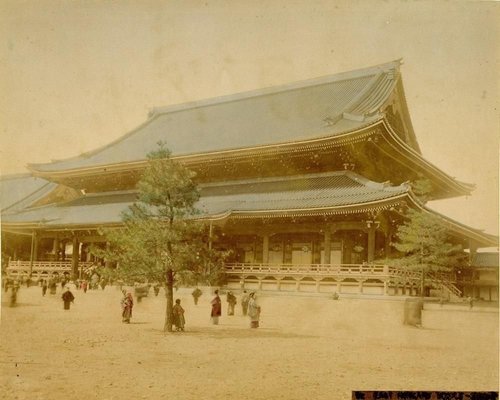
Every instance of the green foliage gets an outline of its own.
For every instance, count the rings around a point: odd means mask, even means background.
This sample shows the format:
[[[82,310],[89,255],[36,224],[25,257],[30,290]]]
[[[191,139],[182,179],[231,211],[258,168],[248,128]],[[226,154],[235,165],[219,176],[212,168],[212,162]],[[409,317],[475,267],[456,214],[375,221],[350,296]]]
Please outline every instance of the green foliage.
[[[406,267],[410,269],[436,272],[439,271],[449,271],[463,260],[465,255],[460,244],[453,244],[450,238],[448,229],[443,222],[431,214],[413,209],[409,209],[406,215],[408,218],[406,222],[399,226],[396,234],[397,242],[392,245],[399,251],[405,255],[400,258],[390,260],[390,264]]]
[[[121,279],[127,282],[160,282],[165,284],[168,294],[174,283],[195,284],[199,282],[208,283],[218,283],[223,279],[224,261],[227,254],[208,249],[208,226],[195,218],[200,214],[195,205],[199,198],[199,193],[196,185],[193,181],[194,173],[170,158],[170,151],[160,142],[159,148],[148,155],[148,164],[142,177],[138,184],[138,199],[122,216],[123,227],[102,230],[110,245],[105,249],[91,248],[91,253],[108,260],[117,262],[118,266],[112,273],[114,279]]]
[[[170,158],[170,151],[160,142],[159,148],[148,155],[148,165],[137,187],[139,191],[137,201],[122,215],[123,227],[102,230],[109,243],[108,249],[91,248],[92,254],[117,262],[119,266],[112,274],[128,282],[139,282],[150,281],[167,282],[166,270],[172,270],[177,283],[194,284],[199,282],[208,283],[222,280],[224,261],[228,254],[207,249],[208,227],[195,219],[200,212],[194,207],[199,198],[198,189],[193,181],[194,173]]]
[[[431,194],[433,190],[433,186],[431,181],[427,179],[420,179],[411,183],[411,187],[413,192],[422,203],[426,203],[430,198],[430,194]]]

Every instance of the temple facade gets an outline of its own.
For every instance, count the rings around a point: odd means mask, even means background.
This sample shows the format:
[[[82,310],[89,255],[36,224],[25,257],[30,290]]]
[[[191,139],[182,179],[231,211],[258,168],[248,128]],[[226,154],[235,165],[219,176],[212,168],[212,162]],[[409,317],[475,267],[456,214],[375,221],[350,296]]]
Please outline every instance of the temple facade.
[[[426,207],[412,192],[412,183],[424,179],[432,184],[430,199],[435,200],[470,194],[474,186],[455,179],[432,164],[422,156],[411,122],[404,93],[399,60],[369,68],[261,90],[152,110],[144,124],[108,145],[77,157],[45,164],[29,164],[29,174],[2,178],[2,255],[9,260],[8,273],[40,275],[69,271],[77,277],[96,262],[88,252],[90,243],[106,246],[106,238],[98,234],[99,227],[121,226],[121,212],[135,201],[135,187],[146,164],[146,154],[155,149],[158,142],[163,141],[172,152],[172,157],[194,171],[201,193],[199,204],[200,216],[217,235],[213,246],[232,250],[233,257],[226,266],[229,287],[268,290],[382,294],[417,294],[420,280],[419,273],[385,265],[377,260],[395,256],[391,241],[408,207],[436,215],[448,229],[453,241],[468,249],[472,263],[478,248],[497,246],[497,238],[457,222]],[[451,296],[463,296],[465,288],[459,289],[455,276],[429,276],[429,285]],[[490,297],[498,299],[498,286]]]

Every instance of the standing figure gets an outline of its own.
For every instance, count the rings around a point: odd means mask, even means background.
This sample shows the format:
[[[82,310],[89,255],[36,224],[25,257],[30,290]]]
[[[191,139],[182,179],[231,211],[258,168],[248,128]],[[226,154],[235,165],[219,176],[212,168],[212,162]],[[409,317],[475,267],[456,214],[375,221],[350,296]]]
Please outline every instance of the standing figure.
[[[215,296],[211,302],[212,309],[211,312],[212,323],[215,325],[218,325],[219,319],[221,315],[222,309],[221,304],[221,300],[218,294],[218,290],[215,290]]]
[[[47,282],[44,278],[42,281],[42,296],[45,296],[48,288],[48,286]]]
[[[242,295],[241,302],[242,309],[242,313],[245,317],[247,315],[249,299],[249,295],[247,294],[246,290],[244,290]]]
[[[10,286],[11,280],[10,278],[6,278],[3,284],[4,284],[4,291],[7,292]]]
[[[199,288],[195,288],[192,293],[192,294],[194,300],[194,304],[197,305],[199,297],[201,297],[202,293],[202,292]]]
[[[83,281],[81,285],[82,288],[84,293],[86,293],[88,288],[88,284],[87,280],[83,280]]]
[[[121,302],[122,310],[122,322],[126,323],[130,323],[130,319],[132,316],[132,309],[134,304],[133,301],[132,295],[131,293],[127,293]]]
[[[50,294],[56,294],[57,283],[56,282],[54,278],[51,278],[49,281],[49,288]]]
[[[95,290],[98,288],[98,285],[100,278],[98,274],[94,272],[91,277],[90,289]]]
[[[70,305],[73,301],[74,303],[74,296],[70,290],[69,287],[66,287],[66,291],[63,293],[62,298],[62,299],[64,303],[64,308],[65,310],[69,310],[70,309]]]
[[[228,311],[228,315],[232,316],[233,314],[234,316],[234,309],[237,302],[236,296],[230,291],[227,293]]]
[[[153,287],[155,295],[156,296],[158,296],[160,289],[160,285],[159,283],[155,283],[155,285]]]
[[[176,303],[173,307],[172,313],[173,315],[173,323],[176,327],[176,331],[184,331],[185,320],[184,315],[184,310],[180,304],[180,299],[176,299],[175,302]]]
[[[248,310],[248,314],[250,318],[251,322],[250,327],[253,328],[258,328],[259,326],[259,322],[261,310],[261,308],[258,304],[256,299],[255,292],[251,292],[249,296]]]
[[[17,303],[17,293],[20,287],[19,281],[15,280],[13,281],[12,281],[10,285],[11,289],[11,293],[9,306],[11,307],[15,307]]]

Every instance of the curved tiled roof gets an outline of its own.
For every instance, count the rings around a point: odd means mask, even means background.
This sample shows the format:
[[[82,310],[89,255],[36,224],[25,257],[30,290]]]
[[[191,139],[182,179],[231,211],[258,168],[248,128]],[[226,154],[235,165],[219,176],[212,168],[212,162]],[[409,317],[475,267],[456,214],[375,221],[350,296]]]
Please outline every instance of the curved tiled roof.
[[[0,205],[2,211],[9,210],[19,210],[31,205],[55,189],[57,185],[41,178],[31,176],[30,174],[19,174],[15,175],[5,176],[0,179]]]
[[[350,171],[327,173],[285,178],[281,177],[249,180],[202,186],[200,200],[198,207],[204,215],[217,216],[261,212],[293,212],[300,210],[326,209],[336,207],[354,208],[364,204],[380,201],[398,196],[408,192],[408,187],[404,185],[392,187],[370,181]]]
[[[136,129],[108,145],[94,151],[69,159],[46,164],[31,164],[30,169],[40,172],[53,172],[79,169],[145,160],[147,153],[155,149],[159,141],[165,141],[174,157],[289,142],[317,137],[334,136],[351,131],[381,118],[380,109],[396,85],[399,72],[400,60],[352,72],[324,77],[292,84],[153,110],[148,120]]]
[[[356,213],[390,208],[401,203],[413,203],[414,207],[437,216],[453,231],[478,241],[482,246],[498,246],[498,238],[469,227],[451,219],[424,206],[414,197],[407,185],[391,186],[371,181],[351,171],[341,171],[288,177],[260,178],[199,185],[201,197],[196,206],[202,212],[196,217],[202,219],[294,217],[296,216]],[[53,229],[89,228],[122,223],[122,214],[136,199],[137,193],[132,191],[90,194],[71,201],[32,208],[2,210],[2,227],[6,229],[25,230],[36,228]]]
[[[214,218],[251,212],[289,212],[338,208],[343,210],[352,209],[364,204],[371,204],[398,197],[407,193],[409,189],[406,185],[396,186],[388,186],[370,181],[350,171],[306,175],[291,177],[281,177],[235,181],[218,184],[200,185],[200,200],[196,206],[201,211],[200,218]],[[69,226],[73,225],[86,226],[121,223],[121,214],[135,201],[136,192],[107,193],[84,196],[69,202],[34,208],[14,213],[7,213],[2,216],[4,224],[38,225],[42,223],[45,229],[54,226]]]

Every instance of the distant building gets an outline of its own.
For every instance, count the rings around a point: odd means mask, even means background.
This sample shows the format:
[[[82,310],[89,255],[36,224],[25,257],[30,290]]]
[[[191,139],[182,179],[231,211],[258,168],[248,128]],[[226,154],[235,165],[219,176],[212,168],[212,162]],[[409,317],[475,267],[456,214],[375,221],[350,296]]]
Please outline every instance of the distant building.
[[[196,172],[202,195],[198,205],[203,214],[199,217],[219,232],[216,247],[234,250],[234,258],[227,266],[228,286],[280,290],[356,293],[417,294],[419,274],[377,264],[376,260],[392,256],[391,241],[407,206],[438,216],[447,227],[454,241],[475,254],[477,248],[497,245],[497,238],[462,224],[429,209],[416,198],[411,189],[411,182],[425,178],[432,183],[431,199],[435,200],[470,194],[474,186],[456,180],[423,158],[411,122],[404,94],[399,60],[374,67],[261,90],[152,110],[148,118],[142,125],[106,146],[80,156],[44,164],[30,164],[31,175],[9,177],[2,179],[2,251],[11,259],[9,273],[45,274],[70,269],[75,275],[95,261],[87,251],[91,242],[105,246],[106,239],[98,234],[98,227],[121,225],[120,213],[136,199],[135,186],[146,164],[146,154],[155,148],[158,141],[165,141],[174,158]],[[435,278],[433,284],[458,297],[462,294],[452,281]]]
[[[499,271],[499,252],[477,252],[472,258],[470,266],[460,269],[457,274],[457,286],[462,292],[464,296],[489,301],[498,301]]]

